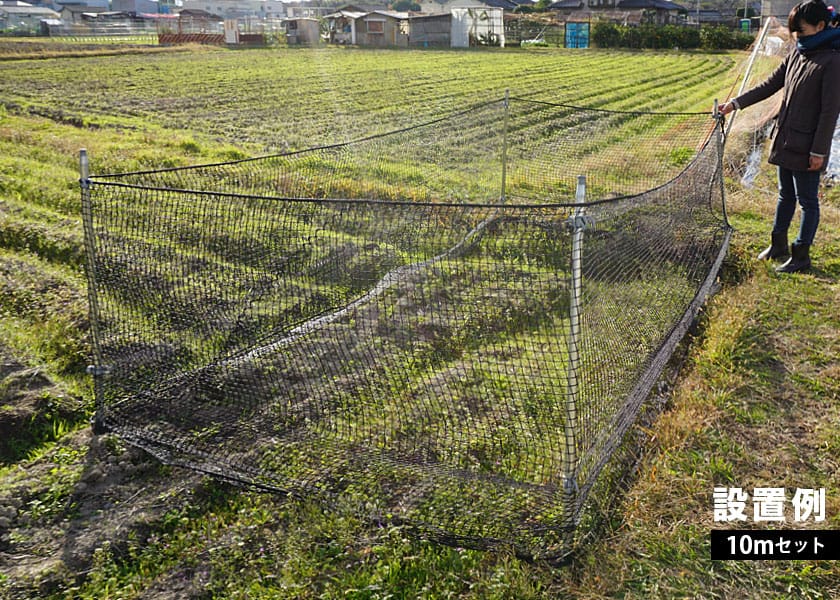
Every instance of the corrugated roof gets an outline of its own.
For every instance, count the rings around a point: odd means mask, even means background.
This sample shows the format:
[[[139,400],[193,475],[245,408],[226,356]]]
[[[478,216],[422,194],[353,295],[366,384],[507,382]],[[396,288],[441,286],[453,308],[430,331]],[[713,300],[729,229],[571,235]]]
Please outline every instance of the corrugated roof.
[[[339,12],[345,11],[350,12],[358,12],[367,13],[375,11],[379,11],[388,10],[388,6],[383,4],[347,4],[338,8]]]
[[[0,8],[0,12],[3,12],[7,14],[26,15],[44,15],[52,17],[56,17],[61,16],[55,11],[46,7],[34,6],[12,6],[2,5]]]
[[[688,9],[669,0],[622,0],[617,4],[617,8],[622,9],[654,9],[680,11],[687,11]]]
[[[369,13],[363,12],[357,12],[341,10],[334,13],[324,15],[324,18],[332,18],[343,17],[353,19],[355,20],[364,16]]]
[[[409,15],[409,19],[413,21],[420,20],[451,20],[453,14],[449,13],[433,13],[431,14],[415,14]]]
[[[324,15],[324,18],[332,18],[343,17],[355,20],[374,14],[386,16],[396,19],[409,19],[409,12],[403,12],[384,10],[376,10],[365,12],[361,12],[344,10],[340,10],[336,12]]]
[[[515,10],[519,5],[510,0],[481,0],[481,3],[487,6],[495,8],[500,8],[508,10]]]
[[[559,0],[554,2],[546,8],[556,10],[565,9],[578,9],[583,7],[583,0]]]
[[[405,12],[386,10],[374,10],[367,14],[379,14],[391,17],[397,19],[408,19],[410,13]]]
[[[60,4],[60,12],[67,11],[71,13],[92,13],[109,12],[108,8],[100,7],[83,5],[73,4]]]

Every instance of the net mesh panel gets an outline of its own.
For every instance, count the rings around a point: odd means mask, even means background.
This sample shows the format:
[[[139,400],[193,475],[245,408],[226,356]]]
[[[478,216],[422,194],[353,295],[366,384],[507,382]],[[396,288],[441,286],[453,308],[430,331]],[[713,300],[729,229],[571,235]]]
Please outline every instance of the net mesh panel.
[[[357,503],[367,514],[416,526],[441,541],[485,548],[508,544],[528,556],[556,557],[568,554],[590,490],[710,287],[729,240],[720,180],[720,144],[709,115],[616,113],[513,99],[488,103],[422,126],[346,144],[232,163],[91,177],[82,183],[97,368],[97,418],[102,425],[167,461],[266,488]],[[587,176],[586,203],[574,204],[578,174]],[[580,278],[573,278],[573,252],[581,255]]]

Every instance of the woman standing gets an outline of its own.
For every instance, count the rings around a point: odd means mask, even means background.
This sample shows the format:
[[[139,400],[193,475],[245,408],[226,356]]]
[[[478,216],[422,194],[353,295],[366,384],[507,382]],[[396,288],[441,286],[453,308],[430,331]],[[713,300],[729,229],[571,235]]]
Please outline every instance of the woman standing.
[[[719,111],[725,115],[768,98],[783,89],[782,105],[776,118],[776,130],[768,162],[777,166],[779,194],[771,236],[771,245],[759,254],[758,258],[764,260],[779,258],[791,255],[789,259],[775,270],[788,273],[806,270],[811,266],[810,251],[819,223],[820,213],[818,194],[821,176],[826,167],[840,107],[840,51],[833,48],[833,38],[822,33],[829,25],[832,14],[822,0],[807,0],[796,5],[789,14],[788,28],[797,38],[797,45],[767,80],[723,105]],[[788,251],[788,231],[798,202],[801,209],[799,234]]]

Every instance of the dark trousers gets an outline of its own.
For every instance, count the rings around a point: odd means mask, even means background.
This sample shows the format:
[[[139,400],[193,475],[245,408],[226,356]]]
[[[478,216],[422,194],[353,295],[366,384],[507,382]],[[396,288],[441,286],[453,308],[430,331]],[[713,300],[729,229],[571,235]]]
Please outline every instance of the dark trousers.
[[[778,166],[778,181],[779,195],[772,232],[787,234],[793,218],[797,203],[801,208],[801,217],[799,233],[793,244],[812,244],[820,221],[820,212],[818,192],[822,173],[818,171],[794,171]]]

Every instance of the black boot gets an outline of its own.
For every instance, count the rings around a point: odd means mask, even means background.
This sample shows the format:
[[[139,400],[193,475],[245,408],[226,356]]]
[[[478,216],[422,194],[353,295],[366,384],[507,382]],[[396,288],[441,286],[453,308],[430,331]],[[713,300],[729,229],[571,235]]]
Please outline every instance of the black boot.
[[[810,244],[793,244],[791,247],[791,258],[783,264],[775,269],[781,273],[792,273],[806,270],[810,268],[811,262],[809,255]]]
[[[759,254],[757,258],[760,260],[769,260],[789,256],[788,248],[787,233],[777,233],[773,232],[771,235],[771,245]]]

